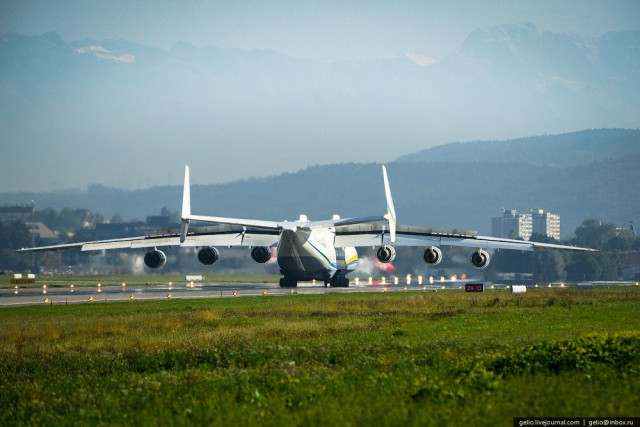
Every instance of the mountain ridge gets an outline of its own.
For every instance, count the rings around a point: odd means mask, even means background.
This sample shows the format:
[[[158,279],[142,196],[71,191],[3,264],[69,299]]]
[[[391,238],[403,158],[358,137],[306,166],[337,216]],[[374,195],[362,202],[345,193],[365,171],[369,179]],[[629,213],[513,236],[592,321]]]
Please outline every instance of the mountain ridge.
[[[0,135],[3,145],[0,174],[3,190],[49,188],[76,182],[78,176],[92,176],[94,181],[109,186],[135,188],[146,182],[158,182],[157,170],[171,170],[177,160],[198,169],[215,168],[207,182],[238,179],[248,175],[267,176],[316,164],[331,164],[337,161],[390,162],[401,152],[411,153],[430,145],[477,138],[500,140],[515,135],[553,134],[592,127],[637,128],[640,115],[640,82],[639,69],[640,32],[609,33],[600,37],[586,38],[539,31],[528,23],[495,27],[470,34],[457,55],[420,64],[404,55],[387,59],[327,64],[285,56],[274,51],[250,51],[178,45],[166,50],[119,40],[86,40],[66,42],[54,33],[32,37],[0,32]],[[59,166],[77,156],[83,159],[71,169]],[[42,172],[25,177],[22,172],[30,167]]]
[[[397,162],[421,162],[454,161],[464,163],[487,162],[504,163],[520,163],[537,165],[558,166],[585,165],[605,159],[613,159],[634,153],[640,152],[640,130],[626,129],[592,129],[557,135],[541,135],[505,140],[454,142],[425,149],[398,157]]]
[[[584,219],[591,217],[625,226],[631,221],[640,222],[640,188],[635,184],[640,181],[640,151],[584,165],[578,164],[559,166],[481,161],[473,164],[459,162],[456,158],[435,162],[387,162],[394,200],[400,223],[448,228],[459,227],[477,230],[484,234],[490,234],[490,217],[501,215],[501,208],[516,208],[522,213],[538,207],[561,215],[563,237],[569,236]],[[370,215],[383,209],[385,204],[380,165],[375,163],[362,164],[346,163],[342,164],[312,166],[299,171],[262,178],[252,178],[225,184],[192,185],[192,210],[203,214],[278,220],[295,219],[301,213],[312,219],[330,218],[333,213],[345,217]],[[181,202],[181,185],[155,187],[144,190],[126,191],[95,185],[88,191],[45,194],[28,193],[0,194],[0,203],[26,203],[35,199],[36,208],[51,207],[58,209],[65,207],[83,208],[99,212],[108,217],[117,213],[128,219],[142,219],[147,215],[157,214],[164,207],[177,213]],[[208,171],[192,168],[192,177],[197,179]],[[613,130],[613,135],[625,131]]]

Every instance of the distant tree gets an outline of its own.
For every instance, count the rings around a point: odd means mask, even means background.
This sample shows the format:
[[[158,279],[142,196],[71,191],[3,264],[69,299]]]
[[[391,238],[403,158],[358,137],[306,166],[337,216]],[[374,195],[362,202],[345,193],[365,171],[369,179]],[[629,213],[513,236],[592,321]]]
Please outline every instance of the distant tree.
[[[576,229],[575,233],[576,237],[572,239],[572,243],[578,246],[596,248],[602,250],[610,249],[610,241],[617,236],[616,229],[618,228],[613,224],[604,224],[600,221],[595,219],[587,219]]]
[[[105,219],[103,215],[99,212],[95,212],[93,215],[93,220],[95,224],[104,222]]]
[[[117,213],[113,215],[110,221],[111,223],[116,224],[120,224],[124,222],[123,218]]]
[[[21,271],[27,269],[30,263],[30,258],[27,254],[14,252],[17,248],[32,246],[32,236],[28,228],[25,224],[18,222],[0,224],[0,271],[7,270]]]
[[[620,260],[619,251],[630,250],[633,246],[634,239],[628,232],[622,235],[614,224],[608,223],[604,224],[595,219],[587,219],[576,230],[576,237],[569,242],[578,246],[600,249],[598,253],[578,253],[566,254],[567,264],[567,278],[572,281],[591,280],[614,280],[618,278],[621,272],[622,265]]]
[[[36,210],[34,213],[34,217],[35,221],[41,222],[51,229],[55,229],[58,214],[57,214],[56,210],[50,207],[48,207],[41,210]]]
[[[531,253],[529,252],[513,250],[498,250],[492,255],[490,267],[494,273],[530,273],[532,269],[532,260]]]
[[[564,256],[560,251],[542,249],[540,250],[535,250],[531,255],[533,259],[533,277],[534,281],[539,283],[557,281],[565,281],[567,276],[566,269],[566,264]]]
[[[578,253],[571,255],[571,260],[567,267],[567,279],[573,281],[596,280],[615,280],[620,276],[621,264],[618,254],[611,252],[600,252],[598,253]]]
[[[58,215],[55,227],[54,229],[60,233],[75,233],[79,229],[83,228],[85,222],[89,221],[91,217],[91,213],[85,209],[79,209],[63,208]]]

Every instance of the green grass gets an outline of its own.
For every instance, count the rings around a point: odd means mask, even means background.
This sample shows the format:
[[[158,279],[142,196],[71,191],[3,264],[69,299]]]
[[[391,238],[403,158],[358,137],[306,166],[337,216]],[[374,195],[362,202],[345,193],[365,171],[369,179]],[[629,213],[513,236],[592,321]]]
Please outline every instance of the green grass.
[[[0,309],[0,425],[84,424],[339,425],[510,425],[514,416],[637,416],[640,405],[640,291],[636,287],[585,291],[570,289],[547,289],[516,295],[496,291],[473,295],[457,292],[345,294],[113,303]]]

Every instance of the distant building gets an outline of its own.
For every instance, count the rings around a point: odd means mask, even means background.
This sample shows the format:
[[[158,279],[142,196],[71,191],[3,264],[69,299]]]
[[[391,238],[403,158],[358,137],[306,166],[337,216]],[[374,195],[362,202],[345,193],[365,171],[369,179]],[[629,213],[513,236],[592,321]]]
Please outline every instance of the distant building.
[[[4,206],[0,206],[0,223],[7,223],[17,221],[24,223],[24,222],[33,221],[34,207],[33,205],[8,205]]]
[[[514,209],[503,209],[503,215],[500,217],[492,217],[492,236],[503,238],[529,240],[533,233],[544,235],[559,240],[560,238],[560,215],[545,212],[541,209],[532,209],[530,214],[520,214]]]
[[[547,212],[541,209],[531,209],[532,232],[534,233],[544,235],[560,241],[560,215]]]
[[[515,209],[503,209],[503,213],[502,217],[496,217],[492,218],[492,234],[494,237],[529,240],[532,233],[531,215],[520,214],[519,215]]]
[[[46,241],[50,243],[58,240],[58,235],[53,231],[47,227],[44,223],[40,222],[25,222],[25,224],[29,229],[31,233],[41,240]]]

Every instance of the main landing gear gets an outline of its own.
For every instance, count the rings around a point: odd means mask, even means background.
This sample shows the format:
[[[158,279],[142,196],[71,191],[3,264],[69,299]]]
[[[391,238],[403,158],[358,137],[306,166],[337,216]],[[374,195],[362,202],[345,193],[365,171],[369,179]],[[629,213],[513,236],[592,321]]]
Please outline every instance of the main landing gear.
[[[349,287],[349,279],[343,275],[340,275],[336,274],[330,281],[331,287]]]
[[[335,275],[331,280],[327,282],[325,280],[325,288],[329,283],[331,287],[349,287],[349,279],[343,275]],[[279,280],[279,286],[282,288],[297,288],[297,281],[285,276]]]
[[[297,286],[297,281],[293,279],[288,278],[285,276],[279,280],[279,286],[282,288],[296,288]]]

